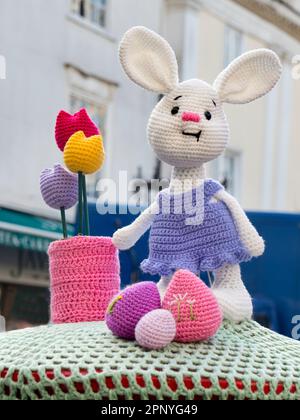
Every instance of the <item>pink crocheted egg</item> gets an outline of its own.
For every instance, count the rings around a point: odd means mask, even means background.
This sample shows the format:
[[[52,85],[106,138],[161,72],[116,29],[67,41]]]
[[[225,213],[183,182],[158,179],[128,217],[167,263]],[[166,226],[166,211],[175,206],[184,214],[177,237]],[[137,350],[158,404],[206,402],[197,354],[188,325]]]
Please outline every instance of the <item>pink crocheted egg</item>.
[[[207,340],[214,336],[221,326],[222,320],[222,313],[217,301],[211,290],[195,275],[188,271],[184,270],[180,270],[174,276],[168,288],[163,302],[162,307],[172,312],[177,324],[177,331],[175,341],[185,343],[202,341]]]
[[[139,322],[136,327],[135,332],[135,336],[136,340],[140,346],[149,349],[161,349],[165,347],[171,343],[174,339],[176,335],[176,322],[173,316],[170,311],[160,309],[151,312],[145,315]]]
[[[159,291],[155,283],[151,282],[142,282],[127,288],[116,297],[111,303],[108,308],[106,316],[106,322],[108,327],[114,335],[124,339],[133,340],[135,339],[135,329],[137,324],[144,315],[151,311],[161,308],[161,303]]]

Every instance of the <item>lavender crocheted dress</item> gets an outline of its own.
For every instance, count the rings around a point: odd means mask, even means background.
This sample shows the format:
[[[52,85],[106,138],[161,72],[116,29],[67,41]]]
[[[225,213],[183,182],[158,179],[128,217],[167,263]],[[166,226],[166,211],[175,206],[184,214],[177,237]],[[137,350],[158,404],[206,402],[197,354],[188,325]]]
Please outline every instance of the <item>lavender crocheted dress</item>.
[[[150,240],[150,251],[149,258],[142,263],[142,270],[153,275],[168,276],[180,269],[186,269],[196,274],[202,271],[214,271],[227,264],[232,265],[251,260],[251,257],[241,242],[233,218],[226,204],[213,199],[214,195],[223,188],[217,181],[207,180],[202,185],[192,191],[179,195],[171,195],[167,189],[159,195],[159,213],[155,218],[151,229]],[[199,218],[195,219],[196,211],[196,207]],[[195,222],[187,224],[187,220]]]

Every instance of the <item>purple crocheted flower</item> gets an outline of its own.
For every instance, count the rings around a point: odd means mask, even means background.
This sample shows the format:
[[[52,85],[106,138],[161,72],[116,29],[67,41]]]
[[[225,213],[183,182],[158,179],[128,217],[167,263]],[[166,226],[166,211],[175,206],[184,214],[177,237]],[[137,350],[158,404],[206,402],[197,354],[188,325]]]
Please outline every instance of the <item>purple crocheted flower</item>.
[[[43,198],[47,205],[50,207],[58,210],[62,208],[66,209],[66,210],[76,205],[78,198],[78,179],[76,175],[72,174],[64,169],[61,165],[58,164],[54,166],[54,169],[46,169],[41,173],[40,180],[40,187]]]
[[[135,339],[135,330],[136,326],[142,317],[151,311],[161,308],[161,302],[158,289],[155,283],[149,282],[143,282],[126,288],[119,296],[115,297],[109,306],[106,317],[106,322],[108,327],[114,335],[124,339],[133,340]]]

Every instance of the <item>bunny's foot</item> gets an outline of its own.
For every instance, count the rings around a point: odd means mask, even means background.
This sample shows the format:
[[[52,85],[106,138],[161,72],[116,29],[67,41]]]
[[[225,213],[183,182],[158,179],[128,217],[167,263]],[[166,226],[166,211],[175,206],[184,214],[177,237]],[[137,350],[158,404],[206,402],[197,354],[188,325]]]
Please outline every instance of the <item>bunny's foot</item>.
[[[161,298],[162,301],[166,293],[168,287],[171,281],[172,277],[173,276],[162,276],[160,280],[157,285]]]
[[[212,290],[223,312],[224,319],[227,319],[237,323],[251,319],[253,314],[253,307],[252,300],[242,280],[240,266],[238,265],[232,266],[228,265],[225,266],[216,273],[216,279],[214,284]]]

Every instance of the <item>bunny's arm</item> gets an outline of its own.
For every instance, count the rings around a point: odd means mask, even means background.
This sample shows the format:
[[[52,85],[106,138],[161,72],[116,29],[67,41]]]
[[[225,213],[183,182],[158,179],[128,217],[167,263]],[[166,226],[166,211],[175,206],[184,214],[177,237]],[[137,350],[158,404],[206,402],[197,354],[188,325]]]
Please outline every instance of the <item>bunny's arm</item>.
[[[215,196],[216,199],[221,201],[225,203],[231,213],[233,218],[241,240],[243,244],[248,251],[252,257],[259,257],[264,253],[265,249],[265,244],[263,238],[261,238],[236,199],[224,190],[220,190]]]
[[[115,233],[113,236],[113,242],[117,249],[122,250],[127,250],[133,247],[136,243],[150,228],[155,217],[159,210],[159,206],[156,200],[152,205],[141,214],[132,224],[117,231]]]

